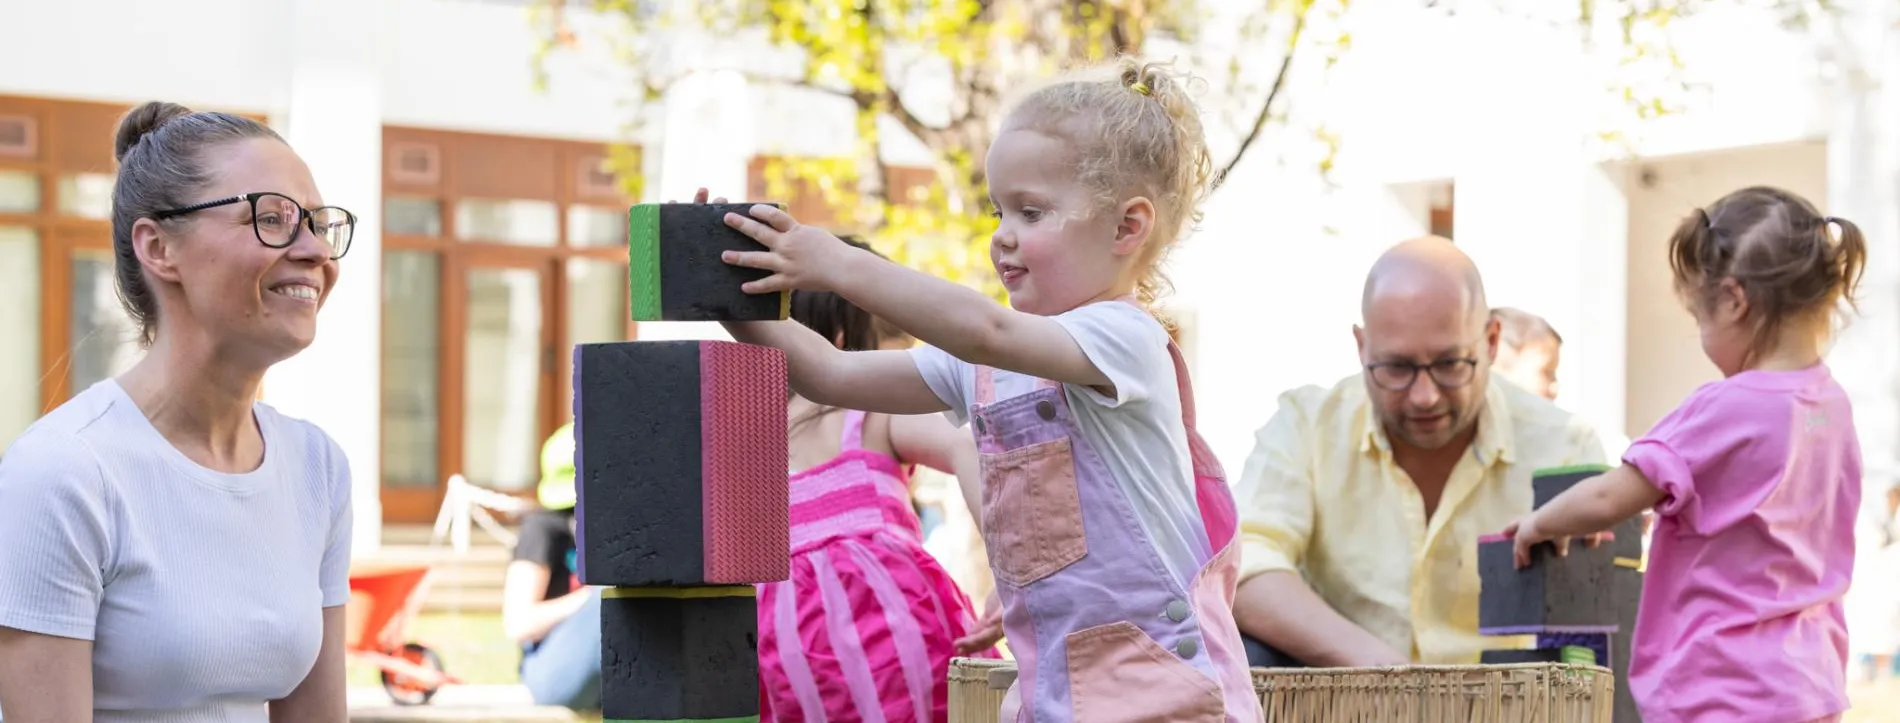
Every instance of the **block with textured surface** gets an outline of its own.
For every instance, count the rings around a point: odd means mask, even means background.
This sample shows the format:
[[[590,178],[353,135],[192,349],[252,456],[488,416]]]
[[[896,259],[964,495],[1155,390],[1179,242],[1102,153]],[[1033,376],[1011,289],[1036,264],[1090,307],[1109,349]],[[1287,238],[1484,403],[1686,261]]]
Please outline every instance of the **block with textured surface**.
[[[756,598],[748,595],[713,597],[620,596],[612,589],[604,590],[601,603],[601,672],[602,714],[608,720],[641,721],[712,720],[748,720],[759,715],[759,703]]]
[[[1480,578],[1479,629],[1486,634],[1523,634],[1549,626],[1616,625],[1618,597],[1612,571],[1624,569],[1614,564],[1613,540],[1592,548],[1573,538],[1568,556],[1558,557],[1553,542],[1532,546],[1531,565],[1521,570],[1515,568],[1513,553],[1514,541],[1501,535],[1489,535],[1479,538],[1478,569]]]
[[[578,573],[583,584],[609,586],[689,586],[775,582],[789,578],[789,558],[785,356],[774,348],[719,341],[653,341],[577,345],[574,354]]]
[[[753,203],[710,204],[638,204],[629,210],[629,273],[631,317],[636,321],[748,321],[785,319],[789,312],[789,293],[747,294],[740,285],[769,276],[767,271],[731,265],[721,259],[723,251],[762,251],[764,246],[724,223],[727,212],[748,216]]]

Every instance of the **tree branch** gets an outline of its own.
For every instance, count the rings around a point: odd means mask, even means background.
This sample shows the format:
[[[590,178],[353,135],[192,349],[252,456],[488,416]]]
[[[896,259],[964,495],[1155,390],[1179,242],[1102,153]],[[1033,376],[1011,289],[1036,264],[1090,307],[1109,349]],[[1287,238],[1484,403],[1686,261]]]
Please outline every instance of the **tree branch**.
[[[1217,190],[1244,156],[1252,144],[1257,140],[1271,116],[1272,108],[1285,87],[1298,50],[1298,45],[1304,31],[1308,14],[1311,10],[1311,4],[1295,13],[1294,22],[1287,44],[1287,49],[1272,85],[1249,131],[1231,157],[1214,178],[1212,185]]]

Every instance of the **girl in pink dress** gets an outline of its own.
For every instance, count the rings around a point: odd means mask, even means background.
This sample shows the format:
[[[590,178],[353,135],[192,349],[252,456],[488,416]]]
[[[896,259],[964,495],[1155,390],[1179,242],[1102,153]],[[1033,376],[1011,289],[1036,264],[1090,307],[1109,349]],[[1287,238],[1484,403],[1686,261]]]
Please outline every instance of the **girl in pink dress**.
[[[1865,265],[1866,245],[1854,223],[1820,214],[1808,201],[1778,188],[1753,187],[1737,191],[1684,219],[1670,243],[1670,266],[1701,332],[1703,350],[1724,377],[1699,388],[1625,452],[1622,466],[1576,486],[1505,530],[1516,537],[1518,566],[1526,566],[1531,545],[1554,538],[1566,550],[1568,536],[1600,531],[1653,506],[1657,516],[1639,605],[1628,677],[1630,690],[1647,723],[1837,721],[1848,706],[1844,681],[1848,645],[1843,602],[1855,564],[1855,519],[1861,496],[1861,459],[1849,397],[1821,360],[1838,308],[1851,297]]]
[[[784,723],[883,721],[887,723],[940,723],[947,719],[947,668],[960,640],[975,626],[973,606],[949,575],[924,549],[921,525],[910,498],[908,465],[923,464],[971,481],[979,473],[975,446],[970,436],[939,415],[894,416],[821,406],[794,395],[788,403],[791,468],[790,482],[792,563],[789,581],[759,585],[761,721]],[[792,317],[846,351],[881,347],[871,315],[834,294],[801,292],[793,294]]]

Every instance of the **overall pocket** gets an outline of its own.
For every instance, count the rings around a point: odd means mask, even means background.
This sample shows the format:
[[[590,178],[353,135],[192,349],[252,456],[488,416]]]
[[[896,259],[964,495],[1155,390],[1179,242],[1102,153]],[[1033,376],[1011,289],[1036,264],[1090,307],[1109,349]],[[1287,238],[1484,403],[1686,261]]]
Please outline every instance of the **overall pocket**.
[[[1119,622],[1072,632],[1066,638],[1071,704],[1074,721],[1090,723],[1224,723],[1227,717],[1218,683],[1162,647],[1132,622]]]
[[[981,457],[984,488],[982,503],[983,534],[996,578],[1015,587],[1026,586],[1049,576],[1083,558],[1088,552],[1070,439],[1063,438]]]

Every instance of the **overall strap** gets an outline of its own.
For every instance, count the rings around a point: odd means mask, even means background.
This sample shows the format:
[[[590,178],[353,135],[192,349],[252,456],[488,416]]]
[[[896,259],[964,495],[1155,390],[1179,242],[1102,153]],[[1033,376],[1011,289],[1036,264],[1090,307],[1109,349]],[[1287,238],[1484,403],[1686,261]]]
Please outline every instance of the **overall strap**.
[[[1184,358],[1177,345],[1170,339],[1169,348],[1175,367],[1183,420],[1187,435],[1196,491],[1197,504],[1202,515],[1204,527],[1212,550],[1218,551],[1226,547],[1233,539],[1238,530],[1237,505],[1226,485],[1224,469],[1196,428],[1194,397],[1189,373]]]
[[[981,365],[975,365],[974,378],[975,393],[974,404],[978,406],[986,406],[996,402],[995,379],[994,369],[990,367]],[[1037,389],[1060,388],[1060,383],[1045,379],[1038,379],[1036,385]]]
[[[861,449],[863,441],[863,434],[867,413],[860,410],[845,410],[845,418],[841,440],[841,451],[849,451]]]

